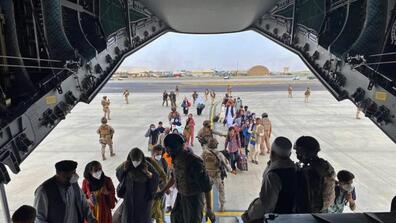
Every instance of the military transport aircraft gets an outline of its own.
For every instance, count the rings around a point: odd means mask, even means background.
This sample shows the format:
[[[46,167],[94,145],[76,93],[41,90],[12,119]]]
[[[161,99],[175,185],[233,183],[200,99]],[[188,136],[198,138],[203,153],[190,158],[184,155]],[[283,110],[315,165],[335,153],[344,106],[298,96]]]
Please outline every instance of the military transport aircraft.
[[[106,83],[125,58],[167,32],[202,34],[228,33],[253,30],[298,55],[326,88],[338,100],[350,100],[363,109],[366,116],[394,141],[396,141],[396,87],[395,83],[396,57],[396,0],[122,0],[0,0],[0,181],[2,185],[11,181],[5,165],[14,173],[18,173],[20,164],[72,109],[79,102],[89,103]],[[351,214],[327,216],[319,215],[281,216],[267,222],[305,222],[394,222],[396,216],[389,213]]]

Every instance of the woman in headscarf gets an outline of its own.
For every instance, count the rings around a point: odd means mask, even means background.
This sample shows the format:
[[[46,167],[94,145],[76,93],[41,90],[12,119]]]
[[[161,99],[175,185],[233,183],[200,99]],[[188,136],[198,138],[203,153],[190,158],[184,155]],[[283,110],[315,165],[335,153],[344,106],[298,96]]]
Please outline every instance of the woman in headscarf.
[[[115,206],[116,201],[115,194],[115,189],[112,180],[103,173],[101,164],[97,161],[92,161],[86,165],[84,173],[84,179],[82,185],[82,189],[88,200],[93,214],[99,223],[112,223],[112,210]]]
[[[127,160],[116,169],[116,175],[121,185],[117,188],[117,194],[124,199],[124,201],[121,212],[121,223],[151,223],[151,212],[154,195],[157,191],[159,180],[158,174],[153,166],[148,162],[146,160],[142,151],[138,148],[133,148],[128,155]]]
[[[183,132],[183,136],[184,136],[188,146],[194,146],[194,134],[195,122],[193,118],[193,115],[190,113],[188,116],[188,120],[187,118],[185,128]]]

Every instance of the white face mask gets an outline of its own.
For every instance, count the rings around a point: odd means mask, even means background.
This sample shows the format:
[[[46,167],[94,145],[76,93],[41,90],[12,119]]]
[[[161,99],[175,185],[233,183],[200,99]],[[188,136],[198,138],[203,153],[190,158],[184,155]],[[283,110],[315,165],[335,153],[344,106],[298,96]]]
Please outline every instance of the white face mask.
[[[79,176],[76,172],[75,175],[74,173],[69,182],[71,184],[78,183]]]
[[[341,186],[343,190],[344,190],[350,193],[354,190],[354,186],[351,184],[345,184]]]
[[[154,131],[156,129],[154,128],[149,128],[152,130],[150,131]]]
[[[136,168],[137,167],[141,164],[141,161],[132,161],[132,165]]]
[[[162,157],[162,155],[156,155],[155,158],[157,161],[160,161]]]
[[[99,180],[100,179],[102,175],[102,171],[96,171],[98,172],[93,172],[92,175],[94,178]]]

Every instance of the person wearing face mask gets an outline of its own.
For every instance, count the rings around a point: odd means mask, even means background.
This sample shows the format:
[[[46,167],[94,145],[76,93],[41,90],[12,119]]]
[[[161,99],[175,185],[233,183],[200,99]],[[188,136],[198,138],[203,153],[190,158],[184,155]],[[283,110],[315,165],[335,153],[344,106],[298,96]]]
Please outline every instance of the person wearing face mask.
[[[147,137],[149,138],[148,143],[148,150],[151,151],[154,146],[158,144],[158,140],[160,132],[159,131],[155,126],[154,124],[151,124],[145,135],[145,137]]]
[[[116,168],[116,174],[117,178],[121,184],[117,188],[117,195],[123,199],[123,202],[121,212],[120,223],[147,223],[151,222],[151,213],[154,196],[157,191],[159,183],[159,175],[153,166],[146,159],[143,152],[138,148],[134,148],[129,153],[126,161]]]
[[[170,187],[176,183],[178,194],[172,211],[171,212],[171,223],[201,223],[203,219],[204,197],[206,198],[206,220],[210,219],[213,223],[215,220],[215,216],[212,210],[211,201],[211,195],[212,183],[205,169],[202,159],[195,155],[184,150],[185,142],[182,136],[175,134],[169,134],[165,139],[165,147],[167,151],[171,156],[173,161],[173,174],[168,184],[158,193],[158,196],[165,193]]]
[[[34,206],[37,210],[36,223],[84,223],[85,221],[89,223],[97,223],[97,221],[92,213],[88,202],[83,191],[79,188],[78,181],[79,176],[76,174],[77,162],[69,160],[63,160],[55,164],[56,171],[56,175],[52,177],[39,186],[35,192]]]
[[[93,213],[99,223],[112,223],[112,210],[115,206],[116,201],[115,194],[115,189],[112,180],[103,173],[101,164],[97,161],[92,161],[86,165],[84,173],[84,179],[82,183],[82,189],[87,198]]]
[[[337,176],[338,182],[336,183],[335,190],[336,197],[334,203],[330,206],[329,211],[331,213],[343,213],[344,209],[344,207],[349,203],[349,207],[352,211],[356,210],[356,195],[355,188],[353,184],[354,175],[350,172],[346,170],[342,170],[337,173]]]
[[[164,148],[160,145],[157,145],[153,147],[152,156],[149,160],[159,174],[160,178],[158,190],[160,190],[165,187],[166,184],[168,179],[168,167],[167,162],[163,157]],[[156,220],[154,221],[157,223],[163,223],[165,222],[164,218],[165,214],[164,212],[165,208],[165,198],[162,194],[162,196],[155,197],[153,204],[152,211],[152,218]]]
[[[297,176],[298,191],[296,201],[296,213],[326,213],[329,211],[329,207],[334,203],[335,197],[335,171],[331,164],[327,161],[318,157],[318,153],[320,150],[319,142],[314,138],[310,136],[301,136],[295,143],[293,148],[296,152],[297,158],[299,161],[297,164],[298,167]]]

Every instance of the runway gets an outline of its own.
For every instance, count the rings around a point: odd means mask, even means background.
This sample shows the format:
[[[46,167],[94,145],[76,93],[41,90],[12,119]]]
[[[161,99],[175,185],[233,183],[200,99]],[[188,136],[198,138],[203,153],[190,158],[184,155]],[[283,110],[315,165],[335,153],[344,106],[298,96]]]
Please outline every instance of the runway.
[[[182,80],[173,79],[169,80],[153,80],[149,82],[144,80],[137,80],[109,81],[101,92],[104,93],[118,93],[127,89],[132,92],[140,93],[147,92],[162,92],[165,90],[174,92],[176,84],[179,88],[179,91],[185,93],[196,91],[202,92],[206,89],[214,90],[216,92],[220,92],[225,91],[227,85],[231,85],[233,92],[256,92],[287,91],[288,86],[290,83],[295,91],[302,91],[309,87],[314,91],[321,91],[326,89],[316,80],[301,80],[297,81],[273,79],[268,80],[264,79],[240,79],[209,81],[211,80]]]

